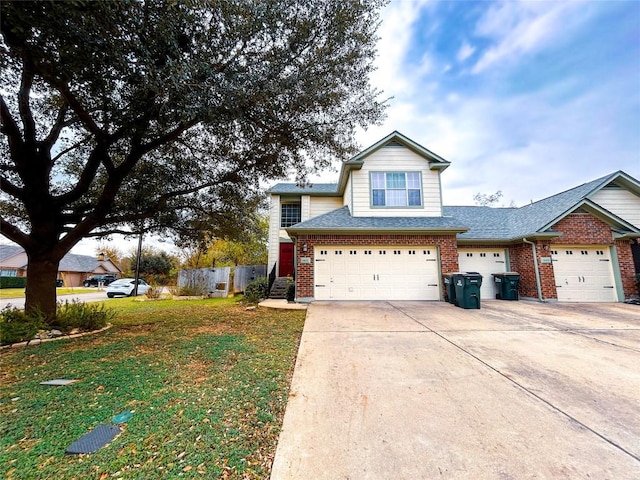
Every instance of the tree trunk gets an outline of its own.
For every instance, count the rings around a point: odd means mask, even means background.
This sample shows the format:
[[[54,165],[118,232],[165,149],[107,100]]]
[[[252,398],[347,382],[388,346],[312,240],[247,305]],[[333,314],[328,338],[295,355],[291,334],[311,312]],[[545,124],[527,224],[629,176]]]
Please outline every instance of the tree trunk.
[[[59,264],[59,260],[51,257],[39,255],[35,256],[31,256],[27,250],[27,255],[29,259],[27,274],[25,312],[37,310],[43,313],[48,321],[53,320],[56,314],[56,282]]]

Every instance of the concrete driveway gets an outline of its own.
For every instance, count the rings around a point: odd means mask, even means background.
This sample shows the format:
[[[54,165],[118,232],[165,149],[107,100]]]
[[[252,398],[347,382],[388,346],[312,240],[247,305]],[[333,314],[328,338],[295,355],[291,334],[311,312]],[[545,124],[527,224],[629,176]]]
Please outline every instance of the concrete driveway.
[[[484,301],[481,310],[464,310],[442,302],[315,302],[309,307],[271,479],[429,479],[434,478],[477,479],[556,479],[561,478],[640,479],[640,306],[620,304],[547,304],[524,302]]]

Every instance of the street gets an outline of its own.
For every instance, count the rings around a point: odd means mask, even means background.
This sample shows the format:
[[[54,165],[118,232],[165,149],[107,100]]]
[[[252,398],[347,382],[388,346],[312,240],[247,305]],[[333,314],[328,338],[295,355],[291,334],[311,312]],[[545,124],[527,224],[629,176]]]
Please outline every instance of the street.
[[[75,299],[85,302],[93,302],[109,300],[107,297],[105,289],[100,289],[96,288],[95,291],[87,293],[80,293],[63,295],[59,295],[57,298],[58,302],[67,300],[71,302]],[[10,304],[20,309],[24,308],[25,299],[23,298],[12,298],[0,299],[0,309],[3,309]]]

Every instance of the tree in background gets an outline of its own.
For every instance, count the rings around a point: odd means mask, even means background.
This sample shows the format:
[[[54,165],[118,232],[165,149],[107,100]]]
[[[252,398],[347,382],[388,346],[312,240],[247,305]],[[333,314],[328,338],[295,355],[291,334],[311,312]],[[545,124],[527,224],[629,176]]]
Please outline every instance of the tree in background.
[[[505,204],[498,205],[503,196],[503,193],[500,189],[493,194],[488,194],[476,193],[473,197],[475,204],[481,206],[496,207],[500,206],[505,208]],[[516,208],[517,206],[513,200],[509,203],[508,208]]]
[[[141,253],[139,269],[140,277],[149,282],[161,284],[165,284],[173,280],[176,275],[179,264],[179,259],[165,252],[149,247],[144,247]],[[128,259],[129,268],[127,275],[133,277],[135,276],[135,267],[137,263],[137,250],[132,252]]]
[[[207,242],[194,248],[188,249],[183,264],[187,268],[199,268],[221,266],[256,265],[262,265],[267,263],[267,247],[269,220],[267,216],[259,215],[255,221],[255,228],[242,240],[235,241],[227,239],[213,238]]]
[[[346,158],[358,150],[353,138],[355,130],[380,121],[384,107],[369,81],[375,55],[376,30],[383,0],[190,1],[150,0],[146,1],[0,2],[0,232],[26,250],[29,273],[26,290],[26,310],[39,309],[48,316],[55,316],[55,280],[60,259],[83,238],[119,233],[174,231],[181,236],[200,235],[204,225],[215,238],[242,238],[247,228],[242,214],[259,206],[262,196],[258,182],[284,177],[295,171],[302,182],[310,171],[326,168],[331,160]]]

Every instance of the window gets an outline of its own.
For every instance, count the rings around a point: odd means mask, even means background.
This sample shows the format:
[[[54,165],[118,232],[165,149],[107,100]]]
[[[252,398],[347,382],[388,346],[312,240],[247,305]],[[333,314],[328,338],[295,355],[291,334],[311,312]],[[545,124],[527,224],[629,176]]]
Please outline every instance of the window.
[[[286,228],[298,223],[301,221],[301,209],[300,204],[281,204],[281,227]]]
[[[420,178],[420,172],[371,172],[372,207],[389,207],[422,206]]]

